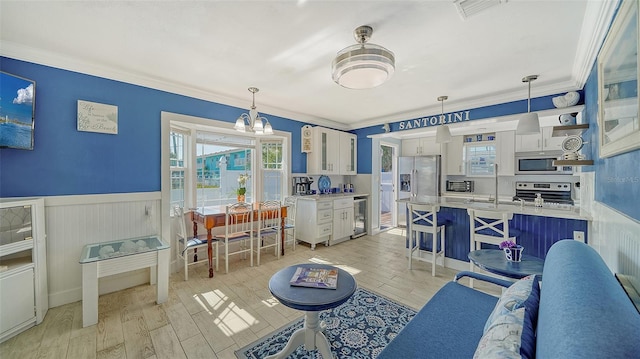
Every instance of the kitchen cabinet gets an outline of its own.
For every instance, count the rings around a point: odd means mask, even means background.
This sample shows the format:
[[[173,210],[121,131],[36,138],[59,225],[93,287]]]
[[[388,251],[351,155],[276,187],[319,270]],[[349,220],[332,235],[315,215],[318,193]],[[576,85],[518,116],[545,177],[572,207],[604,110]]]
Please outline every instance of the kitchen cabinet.
[[[339,157],[338,161],[340,164],[339,170],[341,175],[353,175],[357,174],[357,137],[356,135],[344,132],[339,133],[340,138],[340,142],[339,149],[340,147]]]
[[[296,217],[296,239],[310,244],[313,251],[317,244],[324,242],[327,246],[333,234],[333,200],[329,199],[323,200],[306,199],[302,197],[297,200]]]
[[[496,160],[498,164],[498,176],[511,176],[515,175],[515,159],[514,155],[515,149],[515,131],[496,132]]]
[[[522,135],[516,135],[516,144],[515,148],[516,152],[546,151],[561,151],[562,137],[552,137],[553,127],[543,127],[540,134]]]
[[[354,202],[352,197],[336,199],[333,202],[333,233],[330,244],[334,244],[350,239],[354,232]]]
[[[446,156],[445,160],[446,166],[446,175],[465,175],[464,155],[463,136],[452,136],[451,141],[446,144]]]
[[[13,200],[0,203],[0,342],[4,341],[33,326],[41,323],[48,309],[48,299],[46,261],[44,205],[44,199],[32,199],[28,200]]]
[[[441,144],[435,142],[435,137],[426,137],[424,138],[417,138],[403,139],[401,152],[402,156],[418,156],[437,155],[441,155]]]
[[[307,174],[325,174],[352,175],[357,173],[357,139],[356,135],[317,126],[312,129],[313,134],[312,138],[312,149],[307,156]]]

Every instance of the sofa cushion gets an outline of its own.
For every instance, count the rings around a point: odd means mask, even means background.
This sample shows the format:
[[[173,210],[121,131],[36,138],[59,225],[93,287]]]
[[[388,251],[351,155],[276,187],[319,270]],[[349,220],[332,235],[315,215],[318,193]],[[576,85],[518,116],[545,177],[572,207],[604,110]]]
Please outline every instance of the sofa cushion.
[[[537,319],[540,293],[538,276],[530,275],[516,282],[503,293],[485,324],[483,337],[475,354],[485,353],[479,357],[486,357],[488,353],[494,353],[494,349],[513,350],[517,355],[526,358],[535,358],[535,331]]]
[[[506,314],[500,315],[495,317],[492,324],[482,337],[474,354],[474,358],[497,358],[508,359],[512,358],[517,359],[526,357],[520,355],[521,347],[521,337],[525,313],[525,308],[518,308]]]
[[[498,298],[454,282],[449,282],[436,293],[429,301],[389,344],[385,348],[378,357],[378,359],[415,358],[471,358],[481,337],[487,318],[495,306]]]

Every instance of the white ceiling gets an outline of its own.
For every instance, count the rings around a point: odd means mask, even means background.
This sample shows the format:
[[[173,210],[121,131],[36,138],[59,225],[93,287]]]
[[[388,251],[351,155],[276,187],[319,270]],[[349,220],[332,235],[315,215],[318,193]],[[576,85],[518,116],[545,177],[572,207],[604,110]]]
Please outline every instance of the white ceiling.
[[[540,79],[532,83],[532,97],[582,89],[618,1],[593,0],[510,0],[463,20],[452,0],[412,1],[130,1],[120,2],[98,1],[54,1],[32,2],[2,0],[0,4],[0,53],[5,56],[128,82],[248,109],[251,102],[250,86],[259,87],[255,105],[261,113],[342,129],[350,129],[441,113],[437,96],[448,95],[444,110],[448,112],[527,98],[527,86],[520,81],[525,75],[538,74]],[[366,24],[375,28],[370,42],[383,46],[394,52],[396,57],[396,72],[388,82],[374,89],[354,90],[342,88],[331,80],[331,62],[339,50],[354,44],[353,29]]]

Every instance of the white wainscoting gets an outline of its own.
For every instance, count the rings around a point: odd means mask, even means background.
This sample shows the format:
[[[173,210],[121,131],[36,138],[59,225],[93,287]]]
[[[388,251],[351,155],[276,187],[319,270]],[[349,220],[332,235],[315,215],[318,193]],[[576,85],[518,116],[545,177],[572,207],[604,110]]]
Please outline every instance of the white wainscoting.
[[[612,272],[632,276],[635,280],[634,284],[640,289],[640,251],[640,223],[633,219],[599,202],[595,201],[594,190],[595,177],[593,172],[581,173],[581,202],[593,218],[589,230],[588,239],[589,243],[603,258]]]
[[[113,240],[151,235],[161,235],[160,192],[147,192],[145,193],[133,193],[45,197],[45,208],[47,243],[47,259],[49,306],[54,307],[81,300],[82,292],[81,267],[79,263],[80,253],[83,245]],[[102,294],[149,282],[149,269],[143,269],[133,272],[102,278],[99,283],[99,292]],[[167,244],[171,244],[170,240],[162,238]]]

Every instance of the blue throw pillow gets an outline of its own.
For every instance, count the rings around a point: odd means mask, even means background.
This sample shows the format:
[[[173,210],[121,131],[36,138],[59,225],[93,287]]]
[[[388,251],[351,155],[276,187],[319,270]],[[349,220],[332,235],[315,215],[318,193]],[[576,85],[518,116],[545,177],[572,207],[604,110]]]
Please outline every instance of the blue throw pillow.
[[[513,351],[517,357],[530,358],[535,358],[535,331],[537,320],[540,292],[539,285],[539,278],[535,275],[531,275],[520,280],[509,287],[502,295],[488,319],[485,325],[484,334],[475,353],[479,357],[493,356],[497,353],[507,357],[504,351]]]

